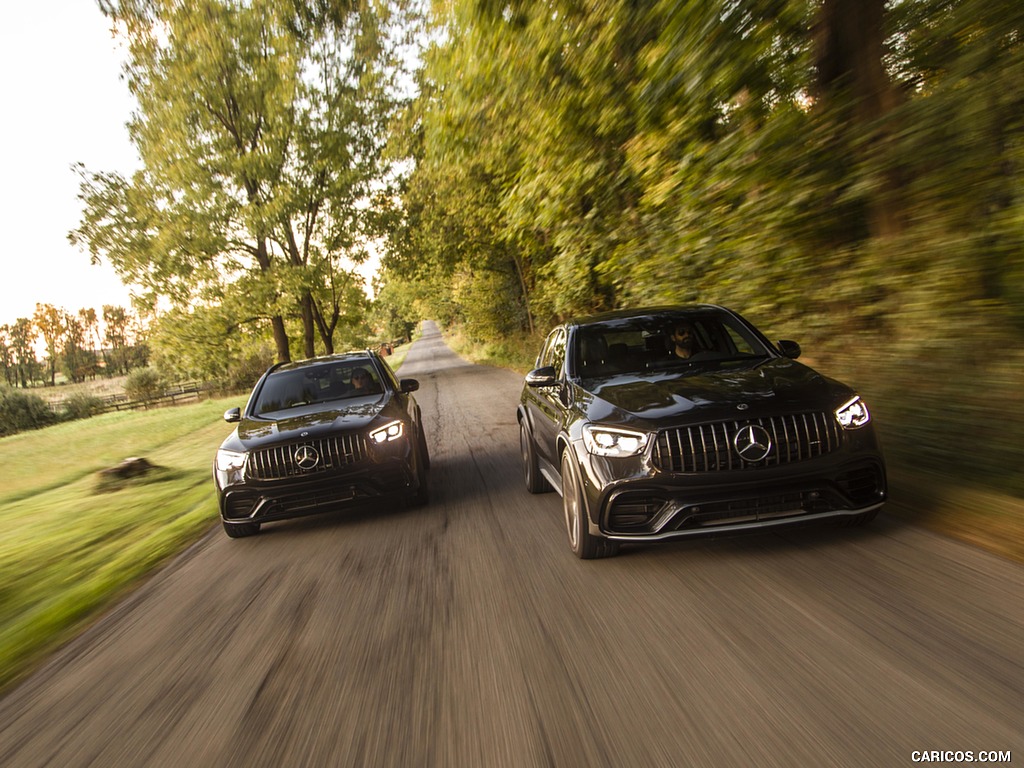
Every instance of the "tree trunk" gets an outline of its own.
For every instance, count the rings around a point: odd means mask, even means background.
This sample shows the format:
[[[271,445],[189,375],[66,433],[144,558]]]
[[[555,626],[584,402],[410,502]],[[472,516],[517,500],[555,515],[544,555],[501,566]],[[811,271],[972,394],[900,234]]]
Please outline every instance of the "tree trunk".
[[[291,362],[289,341],[283,319],[280,315],[275,315],[271,317],[273,335],[276,348],[278,362],[284,363]]]
[[[883,179],[871,199],[867,201],[867,226],[872,237],[885,238],[898,234],[902,227],[900,188],[902,184],[893,160],[886,157],[891,139],[891,128],[881,122],[899,103],[898,92],[889,79],[883,63],[885,0],[823,0],[815,34],[818,86],[823,107],[830,112],[840,132],[836,148],[853,172],[866,168]]]
[[[278,362],[291,362],[289,341],[283,319],[279,314],[271,315],[272,328]],[[270,260],[265,236],[258,236],[256,244],[256,255],[257,261],[262,271],[270,271]]]
[[[307,359],[315,356],[315,330],[313,312],[313,299],[311,294],[308,290],[304,290],[301,297],[301,311],[303,324],[304,342],[304,354]]]

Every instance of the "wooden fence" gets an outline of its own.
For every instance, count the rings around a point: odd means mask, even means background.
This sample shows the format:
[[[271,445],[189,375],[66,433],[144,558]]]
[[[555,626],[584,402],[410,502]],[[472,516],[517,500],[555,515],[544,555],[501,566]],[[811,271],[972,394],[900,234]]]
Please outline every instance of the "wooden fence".
[[[101,412],[136,410],[171,405],[200,399],[204,392],[211,392],[216,388],[212,385],[196,382],[189,382],[176,385],[166,388],[159,394],[149,399],[137,400],[131,400],[124,394],[98,396],[97,399],[102,402]],[[61,413],[64,409],[64,400],[47,402],[52,412]]]

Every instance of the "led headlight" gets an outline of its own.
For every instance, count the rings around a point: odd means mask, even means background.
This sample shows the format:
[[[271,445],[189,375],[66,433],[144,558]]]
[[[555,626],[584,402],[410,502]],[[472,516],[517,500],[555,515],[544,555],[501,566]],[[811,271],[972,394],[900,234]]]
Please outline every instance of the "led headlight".
[[[228,472],[240,470],[244,467],[247,455],[248,454],[220,449],[216,455],[216,466],[219,472]]]
[[[585,445],[590,453],[601,456],[616,457],[624,457],[637,455],[643,451],[647,444],[648,435],[644,433],[620,428],[606,427],[593,424],[585,424],[582,431]]]
[[[398,439],[402,437],[404,433],[404,426],[402,421],[396,420],[370,432],[370,437],[375,443],[380,444]]]
[[[835,414],[837,419],[842,427],[847,430],[859,428],[867,424],[870,420],[870,414],[866,405],[859,396],[856,396],[835,410]]]

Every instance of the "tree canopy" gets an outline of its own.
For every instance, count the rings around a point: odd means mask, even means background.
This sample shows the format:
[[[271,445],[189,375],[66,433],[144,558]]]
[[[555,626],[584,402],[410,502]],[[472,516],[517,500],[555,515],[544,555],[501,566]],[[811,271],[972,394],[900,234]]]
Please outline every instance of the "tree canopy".
[[[131,177],[80,168],[85,213],[71,240],[88,248],[94,259],[108,259],[125,281],[140,286],[151,306],[170,305],[179,321],[189,320],[201,327],[196,335],[215,340],[220,330],[208,320],[228,314],[230,328],[269,327],[278,359],[289,360],[294,350],[305,356],[334,349],[337,333],[359,323],[362,294],[354,266],[366,257],[366,242],[376,235],[367,200],[388,177],[382,155],[386,122],[393,107],[395,49],[390,36],[395,22],[388,6],[359,2],[333,2],[129,0],[105,6],[128,43],[127,82],[139,105],[129,129],[144,166]]]
[[[1024,369],[1020,342],[1024,321],[1024,155],[1024,6],[1008,0],[716,0],[629,3],[618,0],[548,0],[542,3],[451,0],[435,3],[432,42],[424,53],[420,97],[405,116],[414,168],[404,187],[398,232],[385,261],[390,279],[414,283],[429,315],[459,323],[481,341],[574,314],[643,303],[712,301],[738,308],[773,332],[799,332],[825,366],[848,367],[889,402],[903,451],[927,441],[946,460],[959,460],[956,433],[986,423],[1007,431],[978,449],[978,465],[1008,466],[1003,456],[1024,432],[1015,407],[1007,425],[996,403],[1020,402],[1010,371]],[[480,297],[502,295],[500,308]]]

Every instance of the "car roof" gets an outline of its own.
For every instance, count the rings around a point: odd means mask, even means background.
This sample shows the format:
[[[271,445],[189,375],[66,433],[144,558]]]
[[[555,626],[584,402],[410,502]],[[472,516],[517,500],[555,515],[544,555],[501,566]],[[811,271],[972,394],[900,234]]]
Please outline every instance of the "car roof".
[[[370,350],[364,350],[321,356],[278,364],[269,369],[274,372],[293,370],[341,362],[356,362],[376,359],[377,354]]]
[[[661,305],[628,309],[613,310],[589,315],[574,317],[564,323],[565,327],[581,326],[610,321],[638,317],[663,315],[669,313],[681,313],[713,310],[720,311],[728,311],[724,307],[713,304],[690,304],[688,305]]]

